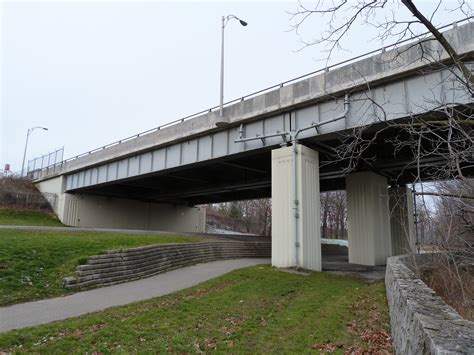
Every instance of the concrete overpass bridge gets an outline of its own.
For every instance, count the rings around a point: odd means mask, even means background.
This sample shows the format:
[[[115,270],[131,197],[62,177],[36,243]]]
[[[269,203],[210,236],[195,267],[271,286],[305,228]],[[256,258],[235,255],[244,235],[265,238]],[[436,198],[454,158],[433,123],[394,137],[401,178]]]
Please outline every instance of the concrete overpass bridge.
[[[434,165],[446,163],[444,157],[434,155],[415,165],[410,150],[395,151],[389,141],[397,135],[403,139],[403,132],[396,123],[402,123],[417,117],[442,118],[439,108],[449,106],[472,111],[473,99],[449,64],[449,58],[436,41],[426,41],[419,45],[407,44],[400,47],[361,57],[346,64],[328,68],[226,104],[222,117],[216,108],[191,116],[86,153],[50,167],[29,173],[42,193],[58,193],[59,199],[55,208],[60,219],[67,225],[140,229],[155,229],[181,231],[205,231],[205,210],[195,206],[206,203],[268,197],[272,197],[273,211],[272,259],[275,266],[299,266],[316,270],[321,270],[320,246],[319,191],[347,189],[350,262],[371,265],[384,264],[386,257],[413,247],[413,232],[410,194],[403,185],[412,182],[420,172],[422,178],[428,178]],[[336,153],[343,135],[366,126],[363,136],[373,141],[352,170],[351,174],[347,174],[347,161],[338,158]],[[468,23],[443,33],[462,57],[470,69],[474,68],[474,24]],[[389,201],[392,197],[399,201],[396,213],[389,214]],[[467,175],[473,174],[470,167],[464,167]]]

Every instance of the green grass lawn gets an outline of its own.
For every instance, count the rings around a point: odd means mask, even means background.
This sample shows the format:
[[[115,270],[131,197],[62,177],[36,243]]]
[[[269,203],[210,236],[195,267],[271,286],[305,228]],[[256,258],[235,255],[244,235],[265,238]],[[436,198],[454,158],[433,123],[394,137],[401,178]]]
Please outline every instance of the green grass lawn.
[[[54,214],[40,211],[25,210],[21,210],[8,208],[0,208],[0,225],[25,226],[64,226]]]
[[[258,266],[235,271],[192,288],[169,295],[76,318],[31,328],[0,334],[0,351],[11,352],[25,351],[39,353],[107,353],[114,352],[137,353],[200,353],[209,351],[240,353],[271,353],[350,352],[362,354],[361,349],[366,349],[371,352],[391,353],[388,313],[383,282],[369,284],[355,278],[324,273],[313,273],[308,276],[286,273],[267,266]]]
[[[154,244],[193,242],[199,241],[199,238],[193,237],[166,235],[133,235],[121,233],[81,231],[51,231],[9,230],[0,230],[0,306],[63,295],[73,292],[62,287],[63,277],[73,275],[76,266],[86,261],[89,256],[99,254],[111,249],[126,248]]]

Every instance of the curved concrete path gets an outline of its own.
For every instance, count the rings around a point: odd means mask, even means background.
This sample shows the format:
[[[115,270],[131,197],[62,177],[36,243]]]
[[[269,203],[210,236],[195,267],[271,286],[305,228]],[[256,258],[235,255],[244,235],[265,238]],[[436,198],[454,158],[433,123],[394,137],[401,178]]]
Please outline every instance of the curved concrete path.
[[[33,326],[99,311],[109,308],[161,296],[190,287],[240,268],[262,264],[270,263],[270,259],[245,259],[225,260],[199,264],[171,271],[144,279],[112,286],[100,288],[88,291],[79,292],[68,296],[14,305],[0,308],[0,332]]]

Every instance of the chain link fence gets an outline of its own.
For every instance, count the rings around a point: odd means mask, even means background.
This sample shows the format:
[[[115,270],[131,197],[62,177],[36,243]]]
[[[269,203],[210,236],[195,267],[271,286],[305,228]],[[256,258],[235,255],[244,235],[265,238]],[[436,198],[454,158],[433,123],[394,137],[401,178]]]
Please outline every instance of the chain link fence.
[[[29,160],[27,166],[27,173],[33,172],[37,170],[40,170],[50,166],[55,165],[59,162],[63,161],[64,153],[64,146],[54,151],[36,158]]]

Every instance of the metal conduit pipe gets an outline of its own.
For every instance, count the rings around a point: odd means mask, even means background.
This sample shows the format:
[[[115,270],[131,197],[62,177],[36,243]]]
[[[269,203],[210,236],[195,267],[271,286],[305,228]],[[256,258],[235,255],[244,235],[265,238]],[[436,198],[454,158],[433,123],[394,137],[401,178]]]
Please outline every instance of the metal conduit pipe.
[[[297,169],[297,158],[298,154],[297,145],[296,134],[295,139],[291,141],[293,141],[293,145],[292,149],[293,155],[293,207],[294,215],[293,213],[294,227],[295,251],[295,266],[298,267],[299,265],[299,242],[298,229],[299,207],[298,193],[297,176],[298,178]]]
[[[299,134],[300,133],[307,130],[314,128],[316,129],[317,128],[324,125],[338,121],[342,119],[346,118],[347,114],[349,110],[349,96],[347,93],[344,98],[344,111],[340,116],[327,120],[320,122],[314,123],[306,127],[299,129],[296,133],[295,140]]]
[[[347,114],[349,110],[349,96],[347,93],[344,98],[344,112],[340,116],[327,120],[311,124],[296,131],[286,132],[281,132],[277,131],[276,133],[262,136],[258,135],[251,137],[244,137],[243,134],[244,131],[242,123],[239,127],[239,139],[234,140],[234,143],[241,143],[256,140],[262,140],[275,137],[281,136],[285,143],[285,137],[290,136],[290,142],[296,141],[298,135],[302,132],[310,129],[317,128],[324,125],[338,121],[342,119],[346,118]],[[291,111],[290,113],[290,120],[291,118]]]

